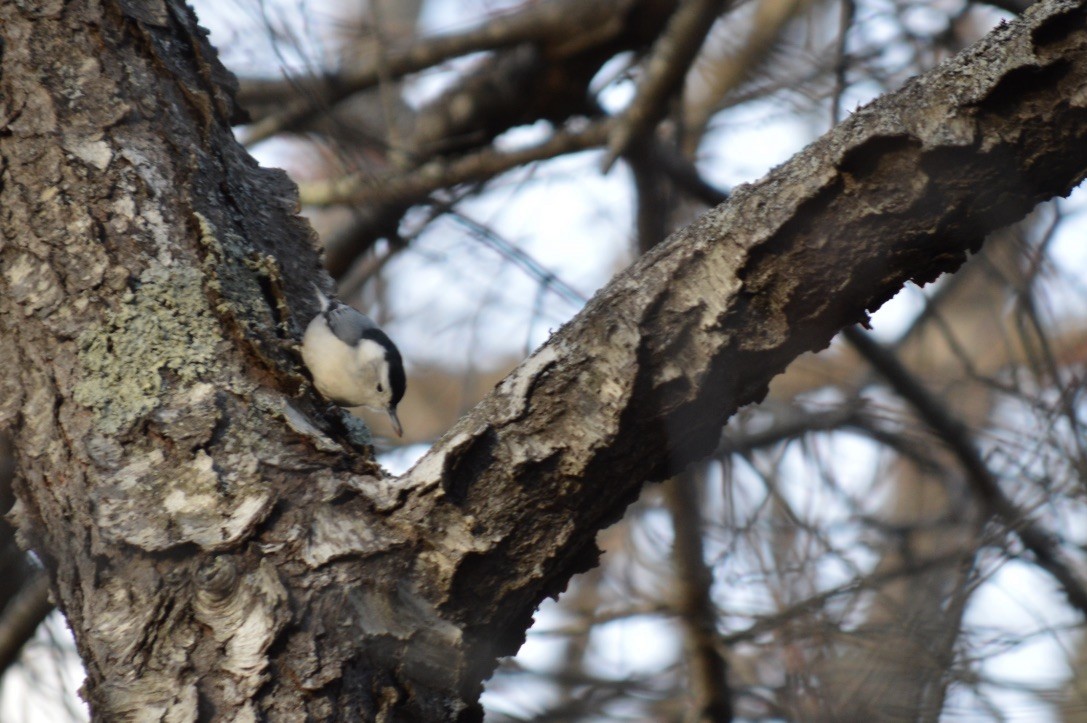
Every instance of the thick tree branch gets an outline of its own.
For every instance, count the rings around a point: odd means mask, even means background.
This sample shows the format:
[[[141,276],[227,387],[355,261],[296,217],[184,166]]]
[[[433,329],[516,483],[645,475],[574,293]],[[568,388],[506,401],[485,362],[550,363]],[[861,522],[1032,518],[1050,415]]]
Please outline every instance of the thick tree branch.
[[[411,489],[433,496],[433,507],[415,502],[420,519],[472,519],[475,540],[494,540],[488,551],[464,553],[451,578],[451,590],[495,590],[507,602],[494,607],[508,623],[486,620],[477,606],[449,597],[444,609],[477,627],[479,639],[494,642],[492,625],[511,630],[510,651],[539,596],[559,591],[567,576],[590,562],[594,531],[616,519],[644,479],[660,479],[714,448],[722,421],[739,406],[762,398],[770,378],[801,352],[825,347],[838,329],[864,318],[910,280],[922,284],[957,268],[988,232],[1024,216],[1038,201],[1069,192],[1087,170],[1086,63],[1082,5],[1049,3],[1032,10],[1023,21],[1002,26],[960,56],[863,109],[758,184],[735,190],[732,199],[639,260],[633,268],[595,296],[588,306],[448,434],[403,481]]]

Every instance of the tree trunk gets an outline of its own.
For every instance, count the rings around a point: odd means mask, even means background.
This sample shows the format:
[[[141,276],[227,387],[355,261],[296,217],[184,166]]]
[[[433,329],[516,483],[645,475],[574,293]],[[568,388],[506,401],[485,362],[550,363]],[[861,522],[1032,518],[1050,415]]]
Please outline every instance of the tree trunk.
[[[909,280],[923,283],[956,268],[989,231],[1020,218],[1039,201],[1070,191],[1087,170],[1087,32],[1083,2],[1045,2],[941,67],[861,110],[818,142],[647,254],[599,294],[401,478],[389,478],[375,465],[364,434],[342,417],[328,417],[306,382],[294,346],[314,309],[319,260],[284,174],[259,168],[232,139],[233,84],[182,2],[60,1],[0,4],[0,172],[0,330],[0,425],[14,430],[17,449],[16,517],[23,540],[45,563],[87,669],[86,698],[100,720],[476,720],[479,692],[499,656],[515,653],[538,603],[596,560],[595,533],[618,518],[646,480],[661,479],[714,448],[726,417],[764,394],[770,379],[801,352],[825,347],[839,328],[861,320]]]

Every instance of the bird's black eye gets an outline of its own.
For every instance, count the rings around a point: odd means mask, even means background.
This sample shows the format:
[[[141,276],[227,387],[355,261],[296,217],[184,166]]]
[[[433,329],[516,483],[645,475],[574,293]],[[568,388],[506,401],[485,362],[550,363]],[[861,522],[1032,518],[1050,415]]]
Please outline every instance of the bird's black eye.
[[[383,392],[383,388],[382,384],[378,383],[377,387],[377,391],[379,392]]]

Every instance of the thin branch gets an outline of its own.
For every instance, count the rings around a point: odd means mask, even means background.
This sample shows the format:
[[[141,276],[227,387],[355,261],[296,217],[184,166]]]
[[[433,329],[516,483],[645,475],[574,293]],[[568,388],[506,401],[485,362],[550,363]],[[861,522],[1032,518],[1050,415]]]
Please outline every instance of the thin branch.
[[[674,540],[673,553],[677,582],[676,607],[686,642],[690,684],[695,704],[694,712],[690,719],[702,723],[723,723],[732,720],[732,701],[727,679],[727,662],[719,650],[720,640],[717,630],[717,612],[711,596],[712,574],[705,562],[702,540],[702,525],[699,502],[700,475],[688,471],[672,479],[665,487],[666,500],[672,515]]]
[[[702,90],[690,95],[696,98],[686,100],[684,111],[685,128],[684,151],[693,154],[704,136],[712,116],[726,106],[735,104],[742,99],[734,97],[744,81],[750,79],[757,68],[766,63],[771,51],[781,43],[784,30],[791,19],[808,5],[808,0],[759,0],[754,16],[744,37],[742,47],[737,51],[730,50],[713,58],[701,61],[699,67]],[[760,87],[753,95],[763,97],[769,89]]]
[[[670,178],[677,188],[689,196],[711,207],[726,202],[730,193],[713,185],[704,178],[695,164],[689,160],[675,148],[658,141],[649,145],[649,152],[652,158]]]
[[[596,121],[579,131],[559,130],[543,143],[518,150],[504,152],[490,148],[450,161],[435,160],[407,173],[395,173],[376,175],[354,175],[332,180],[300,184],[300,197],[303,204],[318,206],[349,204],[365,206],[417,202],[436,190],[465,183],[483,181],[522,165],[600,146],[606,141],[611,125],[610,121]]]
[[[454,221],[463,226],[472,236],[515,264],[538,283],[545,290],[551,289],[561,298],[576,307],[582,306],[588,299],[583,294],[564,281],[529,254],[501,236],[485,225],[456,210],[451,210],[450,214]]]
[[[843,404],[842,406],[823,411],[810,411],[792,407],[783,415],[775,414],[774,423],[768,427],[754,432],[727,428],[714,455],[742,453],[788,441],[812,432],[831,431],[856,424],[862,414],[855,404]]]
[[[651,134],[652,128],[667,114],[667,102],[678,93],[689,69],[716,19],[729,4],[728,0],[685,0],[673,15],[665,31],[657,41],[645,66],[645,74],[638,88],[637,94],[623,115],[609,141],[607,154],[601,164],[605,172],[611,167],[617,158],[623,154],[632,142]]]
[[[638,251],[643,254],[663,240],[674,230],[674,214],[677,206],[673,186],[654,161],[648,148],[640,144],[628,151],[623,157],[631,173],[635,194],[635,226]]]
[[[849,32],[853,24],[856,12],[856,5],[854,0],[840,0],[841,4],[840,13],[840,26],[838,40],[836,48],[834,72],[835,84],[832,95],[831,112],[831,126],[837,124],[841,118],[841,102],[848,85],[849,58],[847,45]]]
[[[752,641],[769,632],[779,629],[792,620],[819,612],[833,599],[871,589],[879,588],[889,582],[905,578],[912,578],[921,573],[959,564],[964,556],[972,553],[961,551],[951,551],[942,555],[917,561],[888,570],[874,572],[862,577],[854,578],[840,585],[807,597],[783,608],[774,613],[759,618],[747,628],[722,636],[722,643],[729,648],[740,643]]]
[[[53,609],[53,605],[49,599],[49,576],[41,570],[36,576],[26,581],[17,594],[11,599],[0,617],[0,671],[7,670],[18,657],[24,645],[33,635],[38,626]]]
[[[397,482],[435,501],[406,507],[419,520],[465,516],[474,539],[502,539],[507,551],[501,565],[462,566],[457,581],[467,589],[500,589],[513,567],[531,571],[533,582],[493,601],[506,621],[512,608],[528,614],[542,598],[565,585],[569,575],[592,565],[596,531],[616,519],[645,480],[670,476],[717,446],[721,423],[741,405],[764,397],[770,379],[803,351],[825,347],[836,332],[891,297],[908,279],[926,281],[959,266],[985,233],[1027,213],[1041,198],[1065,192],[1082,179],[1087,157],[1082,138],[1087,109],[1067,102],[1067,89],[1087,74],[1082,32],[1038,32],[1063,27],[1086,12],[1071,2],[1048,2],[1043,10],[1001,27],[955,59],[861,109],[819,141],[657,247],[595,295],[582,312],[559,330]],[[482,644],[504,653],[520,643],[520,630],[501,646],[476,599],[447,600],[447,612],[471,620]],[[1051,75],[1037,72],[1029,96],[1009,91],[1003,81],[1026,64],[1061,69]],[[462,556],[460,539],[449,534],[446,555]],[[993,152],[987,139],[1011,138]],[[1027,122],[1038,132],[1015,134]],[[956,163],[937,162],[954,152]]]
[[[578,39],[571,36],[571,29],[585,29],[581,43],[596,42],[621,29],[621,15],[614,3],[586,0],[552,0],[515,13],[488,18],[478,27],[458,34],[417,39],[408,46],[363,59],[355,66],[322,79],[274,81],[247,80],[242,82],[238,100],[244,105],[262,101],[278,109],[247,128],[244,142],[251,146],[280,132],[296,129],[316,113],[376,84],[384,79],[397,79],[467,54],[510,47],[526,42],[576,44]],[[309,93],[296,93],[299,85],[308,87]],[[284,95],[290,98],[283,106]]]
[[[728,455],[737,454],[746,455],[752,451],[790,441],[811,433],[847,430],[866,437],[877,443],[895,451],[900,456],[908,459],[921,469],[936,471],[939,465],[922,445],[910,439],[899,431],[889,431],[881,427],[878,418],[865,409],[862,403],[855,401],[832,409],[816,411],[795,407],[774,414],[774,423],[767,428],[752,432],[742,429],[726,428],[713,455],[723,460]]]

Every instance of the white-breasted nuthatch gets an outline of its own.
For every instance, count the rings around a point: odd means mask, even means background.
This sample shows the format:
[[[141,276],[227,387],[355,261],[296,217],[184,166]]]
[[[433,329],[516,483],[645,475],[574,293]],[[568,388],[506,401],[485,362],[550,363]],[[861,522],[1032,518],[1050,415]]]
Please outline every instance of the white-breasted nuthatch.
[[[402,428],[397,415],[397,406],[406,390],[406,378],[401,355],[392,340],[367,316],[335,299],[329,299],[317,290],[321,310],[308,325],[302,341],[302,358],[312,375],[316,389],[324,396],[339,406],[364,406],[387,412],[398,436],[402,436]]]

